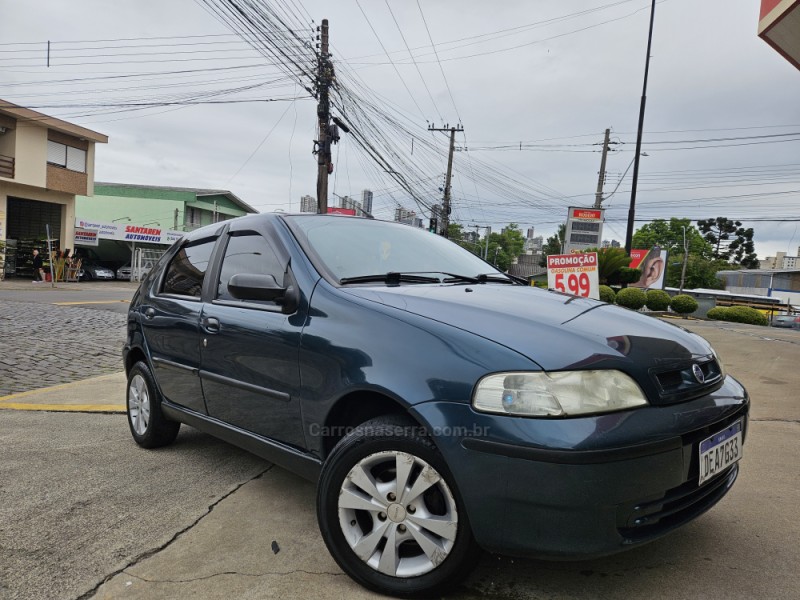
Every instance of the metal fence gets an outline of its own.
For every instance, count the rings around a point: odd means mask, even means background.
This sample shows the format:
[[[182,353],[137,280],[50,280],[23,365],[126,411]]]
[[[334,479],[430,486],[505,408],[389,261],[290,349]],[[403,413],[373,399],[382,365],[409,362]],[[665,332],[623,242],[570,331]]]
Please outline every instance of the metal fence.
[[[166,250],[159,250],[143,248],[137,248],[134,253],[134,259],[132,264],[131,281],[141,281],[154,266]]]

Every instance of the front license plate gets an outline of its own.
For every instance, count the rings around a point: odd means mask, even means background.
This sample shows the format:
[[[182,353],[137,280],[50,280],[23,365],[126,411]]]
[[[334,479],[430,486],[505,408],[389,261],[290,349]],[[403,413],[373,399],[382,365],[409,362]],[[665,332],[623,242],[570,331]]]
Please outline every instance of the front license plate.
[[[702,441],[699,446],[699,486],[715,475],[741,459],[742,453],[742,421],[739,420],[726,429]]]

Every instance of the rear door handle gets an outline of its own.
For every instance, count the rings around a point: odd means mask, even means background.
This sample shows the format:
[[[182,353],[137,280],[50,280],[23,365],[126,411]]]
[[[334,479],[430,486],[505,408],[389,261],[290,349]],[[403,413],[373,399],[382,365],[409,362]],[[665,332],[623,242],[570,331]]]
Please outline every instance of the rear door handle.
[[[206,332],[211,334],[216,333],[220,331],[220,322],[217,318],[211,317],[203,317],[203,328]]]
[[[151,307],[147,307],[149,308],[145,309],[144,314],[145,318],[149,320],[154,318],[155,314],[155,309]]]

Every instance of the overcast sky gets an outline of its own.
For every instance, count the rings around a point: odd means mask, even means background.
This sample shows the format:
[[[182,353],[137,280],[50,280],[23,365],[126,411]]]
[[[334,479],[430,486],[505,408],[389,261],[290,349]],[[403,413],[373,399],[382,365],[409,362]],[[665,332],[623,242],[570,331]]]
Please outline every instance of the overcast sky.
[[[545,236],[552,234],[569,207],[593,204],[604,129],[611,128],[614,143],[607,165],[605,238],[624,241],[632,170],[619,182],[633,158],[644,67],[650,2],[646,0],[506,0],[494,2],[471,0],[288,0],[270,4],[290,9],[309,29],[327,17],[337,74],[350,85],[437,142],[441,156],[423,163],[429,202],[439,201],[446,164],[446,136],[426,132],[427,123],[463,123],[454,164],[453,219],[467,226],[516,222]],[[282,80],[278,68],[237,38],[199,2],[188,0],[140,0],[126,3],[106,0],[0,0],[0,97],[108,134],[109,145],[97,145],[96,180],[230,190],[260,211],[298,210],[301,195],[315,195],[316,162],[311,153],[315,130],[316,102],[294,81]],[[755,228],[756,250],[761,258],[781,250],[796,254],[800,235],[800,72],[756,36],[759,4],[756,0],[661,0],[656,8],[638,196],[636,219],[728,216]],[[331,193],[358,197],[365,187],[375,191],[375,215],[390,219],[397,205],[416,210],[416,204],[345,135],[334,151],[335,170],[330,181]],[[130,106],[134,103],[197,101],[205,93],[218,104]],[[395,135],[393,141],[410,150],[411,141]],[[502,181],[487,179],[490,168]]]

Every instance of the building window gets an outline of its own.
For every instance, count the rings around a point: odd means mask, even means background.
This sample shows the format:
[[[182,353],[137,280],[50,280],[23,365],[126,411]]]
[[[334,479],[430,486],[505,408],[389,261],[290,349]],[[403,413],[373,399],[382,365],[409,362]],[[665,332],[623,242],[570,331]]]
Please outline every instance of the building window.
[[[47,147],[47,163],[81,173],[86,173],[86,151],[81,149],[50,140],[48,140]]]

